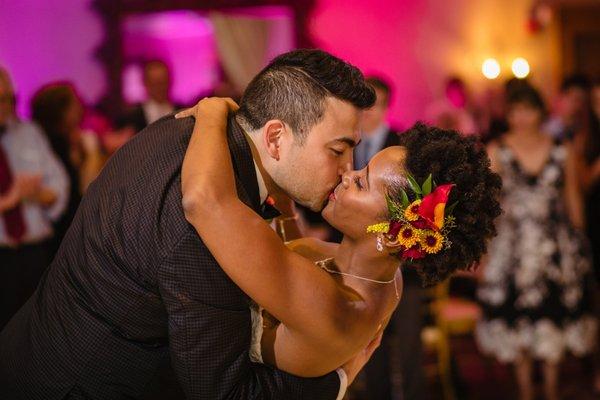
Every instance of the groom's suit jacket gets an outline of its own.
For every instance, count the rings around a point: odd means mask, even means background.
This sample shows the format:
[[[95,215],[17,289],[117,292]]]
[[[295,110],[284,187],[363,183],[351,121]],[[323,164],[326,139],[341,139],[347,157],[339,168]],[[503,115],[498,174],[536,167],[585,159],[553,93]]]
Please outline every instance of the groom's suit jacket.
[[[251,337],[251,320],[247,296],[227,277],[184,216],[181,203],[181,165],[193,127],[193,118],[177,120],[170,116],[156,122],[137,135],[111,158],[84,198],[56,257],[45,273],[34,295],[15,316],[0,335],[0,399],[56,399],[71,398],[112,399],[139,398],[157,377],[158,366],[169,360],[188,399],[336,399],[340,383],[334,372],[322,378],[301,379],[265,365],[251,363],[248,354]],[[234,161],[239,197],[256,211],[260,205],[256,173],[248,144],[240,127],[230,117],[228,131],[231,153]],[[224,237],[222,245],[228,247],[228,238]]]

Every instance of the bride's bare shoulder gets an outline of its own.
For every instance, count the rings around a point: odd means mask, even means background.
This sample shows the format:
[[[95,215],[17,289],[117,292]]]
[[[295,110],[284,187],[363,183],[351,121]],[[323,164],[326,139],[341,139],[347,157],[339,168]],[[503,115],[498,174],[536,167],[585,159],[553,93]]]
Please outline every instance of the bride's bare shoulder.
[[[337,248],[339,245],[336,243],[327,242],[314,238],[307,237],[291,241],[286,243],[287,247],[291,250],[315,262],[329,257],[333,257]]]

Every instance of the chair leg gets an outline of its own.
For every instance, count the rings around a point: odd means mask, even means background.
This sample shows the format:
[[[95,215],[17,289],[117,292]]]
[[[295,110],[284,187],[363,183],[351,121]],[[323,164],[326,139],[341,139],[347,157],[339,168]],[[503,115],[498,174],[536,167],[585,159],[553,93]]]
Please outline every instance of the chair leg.
[[[444,400],[455,400],[455,394],[452,380],[451,367],[451,359],[448,335],[442,331],[438,342],[438,367],[443,393]]]

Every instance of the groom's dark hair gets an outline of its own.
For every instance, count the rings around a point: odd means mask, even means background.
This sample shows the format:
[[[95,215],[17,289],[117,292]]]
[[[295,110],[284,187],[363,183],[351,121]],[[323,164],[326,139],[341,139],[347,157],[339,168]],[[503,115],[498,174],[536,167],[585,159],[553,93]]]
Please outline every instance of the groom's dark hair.
[[[375,91],[368,85],[359,69],[324,51],[312,49],[301,49],[282,54],[274,59],[250,82],[242,97],[238,113],[239,121],[246,130],[259,130],[268,120],[279,119],[288,124],[299,141],[303,142],[312,126],[319,122],[324,115],[325,107],[325,99],[329,96],[348,102],[360,109],[370,108],[375,102]]]

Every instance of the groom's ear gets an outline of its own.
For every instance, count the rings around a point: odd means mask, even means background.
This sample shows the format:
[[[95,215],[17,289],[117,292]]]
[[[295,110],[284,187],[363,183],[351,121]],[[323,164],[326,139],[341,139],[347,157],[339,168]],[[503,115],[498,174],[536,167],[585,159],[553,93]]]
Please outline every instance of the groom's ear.
[[[280,155],[280,149],[281,141],[282,137],[286,130],[285,124],[280,120],[270,120],[264,125],[263,130],[263,140],[268,154],[275,160],[279,161]]]

